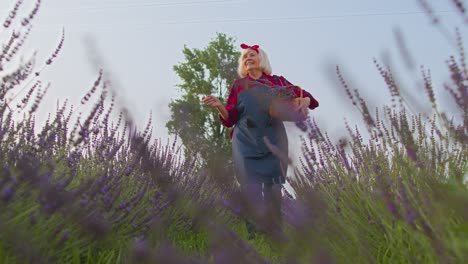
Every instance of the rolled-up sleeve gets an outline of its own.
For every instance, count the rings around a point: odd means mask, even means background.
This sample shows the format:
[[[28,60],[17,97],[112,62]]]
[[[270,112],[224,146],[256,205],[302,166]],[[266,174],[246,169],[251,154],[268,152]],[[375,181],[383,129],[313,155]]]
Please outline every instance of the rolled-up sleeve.
[[[297,98],[301,96],[301,89],[302,91],[302,97],[306,97],[310,98],[309,110],[310,108],[311,110],[317,108],[319,105],[319,103],[310,93],[303,89],[298,86],[296,86],[291,83],[286,79],[282,76],[280,76],[280,79],[283,85],[291,86],[292,89]]]
[[[219,114],[218,116],[222,124],[223,125],[227,127],[231,127],[235,125],[238,119],[237,102],[237,90],[236,82],[231,86],[229,95],[227,99],[226,105],[225,107],[229,115],[227,119],[223,119],[221,115]]]

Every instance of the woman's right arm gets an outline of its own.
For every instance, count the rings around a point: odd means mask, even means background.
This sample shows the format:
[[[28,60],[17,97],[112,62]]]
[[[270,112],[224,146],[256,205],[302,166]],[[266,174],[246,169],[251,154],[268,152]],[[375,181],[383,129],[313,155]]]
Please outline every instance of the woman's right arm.
[[[223,119],[228,119],[229,117],[229,113],[226,108],[221,102],[220,99],[212,95],[207,95],[209,96],[204,96],[203,95],[202,100],[207,106],[212,107],[217,109],[220,115]]]
[[[224,120],[230,119],[229,118],[229,113],[224,105],[220,104],[222,105],[216,107],[219,113],[221,118]]]
[[[230,87],[230,92],[228,97],[226,106],[224,106],[218,98],[212,95],[204,97],[202,100],[208,106],[217,108],[219,114],[219,118],[223,125],[227,127],[231,127],[236,124],[238,116],[237,107],[236,108],[237,102],[237,90],[234,85]]]

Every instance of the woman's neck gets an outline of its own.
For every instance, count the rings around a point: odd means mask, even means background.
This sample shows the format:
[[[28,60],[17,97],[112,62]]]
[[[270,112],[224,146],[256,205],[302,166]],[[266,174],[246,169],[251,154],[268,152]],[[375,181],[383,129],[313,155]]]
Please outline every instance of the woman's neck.
[[[259,79],[262,76],[263,72],[259,70],[252,70],[254,71],[249,71],[248,74],[251,78],[255,79]]]

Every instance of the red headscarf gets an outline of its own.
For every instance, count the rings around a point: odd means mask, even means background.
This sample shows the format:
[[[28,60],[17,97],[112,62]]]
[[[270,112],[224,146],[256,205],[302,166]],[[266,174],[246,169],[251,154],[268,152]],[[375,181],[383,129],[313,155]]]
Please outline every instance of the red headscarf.
[[[259,53],[259,45],[256,45],[250,46],[246,44],[243,43],[239,46],[243,49],[251,49],[257,52],[258,55]]]

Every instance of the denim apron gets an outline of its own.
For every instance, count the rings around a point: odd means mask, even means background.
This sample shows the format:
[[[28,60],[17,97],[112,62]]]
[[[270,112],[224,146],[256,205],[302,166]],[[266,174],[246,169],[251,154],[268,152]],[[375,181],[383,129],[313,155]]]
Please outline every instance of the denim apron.
[[[237,101],[238,119],[233,132],[232,141],[233,158],[236,172],[240,179],[246,183],[284,183],[287,169],[287,165],[274,155],[265,142],[265,138],[280,151],[285,155],[288,155],[288,141],[284,125],[281,120],[273,119],[268,114],[270,104],[277,95],[277,89],[257,82],[252,86],[241,91],[237,96]]]

